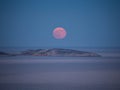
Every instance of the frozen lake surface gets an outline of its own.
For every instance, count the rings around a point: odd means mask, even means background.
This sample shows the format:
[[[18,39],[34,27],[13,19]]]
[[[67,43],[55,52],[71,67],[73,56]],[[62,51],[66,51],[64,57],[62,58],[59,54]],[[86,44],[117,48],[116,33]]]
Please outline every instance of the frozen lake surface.
[[[120,59],[119,52],[109,52],[111,51],[104,52],[99,50],[99,53],[96,49],[95,53],[96,51],[104,57],[40,57],[26,56],[6,57],[0,57],[0,90],[120,90]]]

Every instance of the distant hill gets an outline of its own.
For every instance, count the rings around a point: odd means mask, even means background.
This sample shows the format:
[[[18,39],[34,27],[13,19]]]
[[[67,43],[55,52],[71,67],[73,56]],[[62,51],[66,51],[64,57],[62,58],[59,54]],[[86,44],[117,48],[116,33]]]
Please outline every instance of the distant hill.
[[[101,56],[96,53],[91,52],[77,51],[79,50],[66,49],[54,48],[52,49],[41,49],[33,50],[29,50],[21,52],[21,55],[27,55],[40,56],[85,56],[83,57],[90,56],[94,57]]]
[[[69,49],[62,49],[58,48],[55,48],[51,49],[44,49],[30,50],[23,51],[16,54],[15,53],[13,54],[2,52],[0,52],[0,56],[13,56],[24,55],[39,56],[68,56],[83,57],[97,57],[101,56],[96,53],[90,52],[88,52],[75,50]]]
[[[5,52],[0,52],[0,56],[8,56],[10,54]]]

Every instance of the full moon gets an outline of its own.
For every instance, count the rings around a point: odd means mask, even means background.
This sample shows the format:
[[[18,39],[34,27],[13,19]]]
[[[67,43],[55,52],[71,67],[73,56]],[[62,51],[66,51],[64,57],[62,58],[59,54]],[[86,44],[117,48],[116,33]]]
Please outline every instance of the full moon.
[[[61,27],[58,27],[53,30],[53,34],[54,38],[59,39],[64,39],[67,33],[65,29]]]

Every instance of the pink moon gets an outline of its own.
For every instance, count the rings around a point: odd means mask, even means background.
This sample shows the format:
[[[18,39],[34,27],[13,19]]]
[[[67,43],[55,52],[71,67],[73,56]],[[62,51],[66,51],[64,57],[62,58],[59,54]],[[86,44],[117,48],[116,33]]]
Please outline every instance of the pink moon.
[[[64,39],[66,35],[67,34],[65,29],[61,27],[58,27],[53,30],[53,34],[54,38],[59,39]]]

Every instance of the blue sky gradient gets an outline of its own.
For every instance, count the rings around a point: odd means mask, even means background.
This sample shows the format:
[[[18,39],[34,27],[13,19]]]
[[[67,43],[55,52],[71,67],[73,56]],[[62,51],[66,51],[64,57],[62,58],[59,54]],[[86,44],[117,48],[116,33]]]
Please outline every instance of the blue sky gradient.
[[[0,0],[0,47],[120,47],[120,39],[119,41],[120,35],[120,1],[118,0]],[[66,29],[67,33],[67,37],[61,40],[55,39],[52,35],[52,31],[57,27],[62,27]]]

